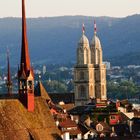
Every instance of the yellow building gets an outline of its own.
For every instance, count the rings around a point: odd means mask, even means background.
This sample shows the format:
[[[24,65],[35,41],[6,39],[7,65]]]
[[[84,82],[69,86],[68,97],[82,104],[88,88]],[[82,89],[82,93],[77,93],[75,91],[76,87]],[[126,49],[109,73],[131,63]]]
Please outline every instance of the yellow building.
[[[107,65],[103,64],[102,55],[102,49],[101,44],[96,32],[96,24],[94,24],[94,35],[93,37],[90,46],[89,43],[87,36],[86,38],[84,26],[83,27],[83,31],[82,36],[78,44],[77,53],[77,62],[74,68],[74,82],[75,100],[75,105],[82,105],[86,104],[90,102],[90,99],[96,99],[97,103],[99,103],[103,102],[107,100],[106,85],[106,66]]]

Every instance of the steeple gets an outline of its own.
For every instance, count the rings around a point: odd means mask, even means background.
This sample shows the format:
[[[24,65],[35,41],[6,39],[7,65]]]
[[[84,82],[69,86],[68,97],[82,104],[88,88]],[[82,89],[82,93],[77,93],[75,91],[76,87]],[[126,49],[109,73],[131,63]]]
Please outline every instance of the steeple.
[[[105,64],[103,64],[102,56],[103,58],[101,43],[99,37],[97,35],[97,28],[95,20],[94,21],[94,34],[90,45],[91,51],[91,63],[94,65],[95,69],[95,74],[94,72],[95,78],[95,95],[97,103],[99,103],[106,100],[107,99],[106,88],[106,68]]]
[[[89,44],[89,43],[88,39],[85,34],[85,26],[83,22],[82,27],[82,36],[79,41],[79,44],[83,45],[84,44],[90,45]]]
[[[96,35],[97,31],[96,21],[94,19],[94,35]]]
[[[95,20],[94,21],[94,34],[90,45],[91,47],[91,63],[93,64],[97,64],[98,65],[102,64],[102,49],[99,37],[97,35],[97,28]]]
[[[94,76],[93,74],[94,70],[91,64],[91,53],[89,43],[89,41],[85,34],[85,27],[83,23],[82,28],[82,35],[78,43],[77,52],[77,62],[74,68],[74,86],[75,100],[75,104],[78,105],[84,105],[88,103],[89,103],[90,98],[94,98]]]
[[[7,48],[7,89],[8,95],[11,95],[12,93],[12,84],[10,71],[10,67],[9,54],[9,50]]]
[[[85,26],[83,22],[82,28],[82,32],[84,35],[85,31]]]
[[[90,64],[91,63],[90,60],[90,52],[89,41],[85,34],[85,27],[83,23],[82,28],[82,35],[78,43],[77,54],[77,64],[81,65],[86,64]]]
[[[30,69],[30,60],[28,46],[27,31],[26,26],[26,22],[25,7],[25,2],[26,1],[22,0],[22,44],[21,57],[21,61],[20,66],[21,68],[24,63],[24,68],[26,75],[27,73]]]
[[[23,104],[26,108],[27,106],[28,111],[33,111],[34,109],[34,75],[32,67],[31,69],[30,60],[28,46],[28,42],[27,33],[26,24],[25,7],[25,2],[26,1],[22,0],[22,39],[21,58],[20,67],[18,72],[19,94],[20,100]]]

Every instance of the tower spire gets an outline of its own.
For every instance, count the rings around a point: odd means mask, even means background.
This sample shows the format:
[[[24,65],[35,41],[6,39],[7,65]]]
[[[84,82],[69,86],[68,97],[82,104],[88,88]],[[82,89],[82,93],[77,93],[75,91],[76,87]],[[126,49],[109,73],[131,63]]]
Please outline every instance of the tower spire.
[[[94,19],[94,35],[96,35],[97,31],[96,21]]]
[[[82,33],[85,34],[85,26],[83,22],[82,27]]]
[[[22,43],[21,58],[21,62],[20,66],[21,68],[24,63],[24,69],[27,75],[27,71],[31,70],[30,69],[30,60],[28,46],[27,31],[26,26],[26,22],[25,7],[25,0],[22,0]]]
[[[20,67],[18,73],[19,95],[20,100],[23,104],[26,108],[27,106],[28,111],[34,111],[34,75],[32,67],[31,69],[30,60],[28,46],[27,32],[26,25],[25,7],[25,0],[22,0],[22,39],[21,58]]]
[[[12,83],[11,78],[10,67],[9,54],[9,50],[7,48],[7,88],[9,96],[11,93],[12,95]]]

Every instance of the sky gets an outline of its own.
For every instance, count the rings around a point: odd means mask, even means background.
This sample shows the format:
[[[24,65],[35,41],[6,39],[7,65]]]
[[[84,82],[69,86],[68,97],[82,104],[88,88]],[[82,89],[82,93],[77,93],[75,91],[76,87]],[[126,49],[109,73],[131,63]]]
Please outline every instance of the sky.
[[[73,15],[77,15],[96,16],[103,16],[120,17],[124,17],[130,15],[136,14],[140,14],[140,0],[25,0],[26,4],[26,13],[27,17],[49,17],[56,16]],[[21,0],[0,0],[0,17],[21,17]]]

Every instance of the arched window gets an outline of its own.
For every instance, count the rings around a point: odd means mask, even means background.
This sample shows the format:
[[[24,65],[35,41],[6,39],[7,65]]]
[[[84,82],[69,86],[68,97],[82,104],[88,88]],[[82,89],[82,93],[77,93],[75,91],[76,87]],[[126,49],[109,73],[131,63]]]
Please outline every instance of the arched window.
[[[79,88],[79,96],[81,97],[85,97],[86,93],[86,90],[84,86],[82,84]]]
[[[80,48],[78,48],[77,55],[77,60],[78,64],[82,64],[83,62],[83,50],[80,46]]]
[[[88,51],[86,47],[84,50],[84,57],[85,61],[84,59],[84,64],[88,64],[89,63],[88,60]]]
[[[96,49],[95,56],[95,61],[97,65],[98,63],[98,49]]]
[[[96,48],[96,64],[99,64],[100,62],[100,50]]]

